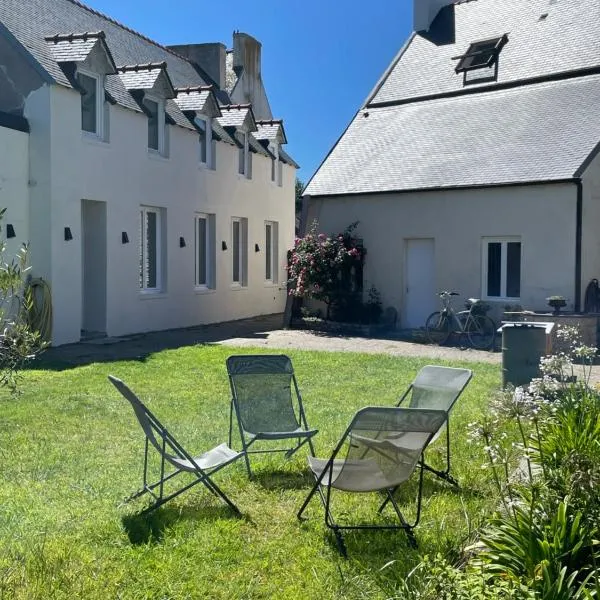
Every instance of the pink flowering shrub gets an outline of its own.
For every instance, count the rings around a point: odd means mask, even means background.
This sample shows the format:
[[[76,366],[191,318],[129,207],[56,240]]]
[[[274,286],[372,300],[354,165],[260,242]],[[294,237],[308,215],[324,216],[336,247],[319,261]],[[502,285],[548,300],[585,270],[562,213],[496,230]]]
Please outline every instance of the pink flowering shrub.
[[[342,232],[336,235],[327,235],[323,233],[317,233],[317,224],[315,220],[310,230],[303,238],[296,238],[294,248],[290,251],[288,269],[288,284],[289,294],[301,298],[312,298],[325,302],[328,308],[328,316],[332,307],[339,311],[345,305],[361,301],[362,289],[362,282],[357,274],[362,272],[362,266],[366,252],[360,240],[352,235],[359,222],[353,223]]]

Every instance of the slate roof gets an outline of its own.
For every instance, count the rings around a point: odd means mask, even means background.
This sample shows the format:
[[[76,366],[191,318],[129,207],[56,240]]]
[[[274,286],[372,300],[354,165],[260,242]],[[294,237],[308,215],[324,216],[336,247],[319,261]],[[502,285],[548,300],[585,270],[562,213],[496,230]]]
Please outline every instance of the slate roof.
[[[158,79],[164,71],[166,63],[151,63],[146,65],[142,65],[122,66],[118,67],[119,75],[126,89],[131,90],[150,90],[154,88]]]
[[[312,196],[478,186],[572,178],[600,141],[600,74],[554,82],[548,82],[499,91],[418,102],[389,107],[361,110],[305,190],[305,194]]]
[[[282,143],[287,143],[285,132],[283,128],[283,120],[272,120],[268,121],[257,121],[257,132],[254,134],[257,139],[262,140],[277,141],[281,135]]]
[[[104,34],[101,32],[87,32],[85,33],[72,35],[56,35],[51,37],[47,37],[46,40],[50,45],[54,59],[59,63],[64,62],[84,62],[97,43],[101,43],[100,40],[104,40]]]
[[[463,76],[454,72],[457,61],[451,58],[464,54],[471,43],[508,34],[508,42],[500,52],[497,84],[517,81],[567,71],[597,66],[600,58],[600,9],[598,0],[555,1],[543,0],[475,0],[448,6],[441,11],[428,32],[416,33],[410,41],[372,101],[385,102],[407,99],[463,89]]]
[[[219,123],[224,127],[241,127],[249,114],[252,116],[252,123],[254,123],[254,118],[252,114],[251,106],[248,104],[243,105],[235,105],[221,106],[222,116],[218,118]]]
[[[191,63],[160,45],[75,0],[0,0],[0,20],[20,42],[48,72],[56,82],[67,87],[71,87],[68,77],[58,63],[53,53],[52,46],[45,38],[62,33],[104,31],[106,38],[106,42],[117,65],[127,65],[166,62],[168,73],[175,87],[184,87],[206,85]],[[132,110],[140,111],[140,107],[126,89],[118,75],[107,75],[106,80],[106,90],[120,104]],[[179,125],[189,128],[192,126],[173,101],[167,101],[167,113]]]
[[[177,90],[177,97],[175,101],[182,111],[202,111],[204,108],[206,103],[210,97],[212,86],[203,86],[194,89],[182,90],[181,89]]]
[[[493,185],[573,178],[600,140],[600,4],[598,0],[474,0],[453,3],[440,11],[427,32],[414,32],[304,191],[311,195],[330,195]],[[506,34],[509,40],[499,54],[497,81],[463,85],[463,75],[455,73],[456,57],[463,55],[472,43]]]

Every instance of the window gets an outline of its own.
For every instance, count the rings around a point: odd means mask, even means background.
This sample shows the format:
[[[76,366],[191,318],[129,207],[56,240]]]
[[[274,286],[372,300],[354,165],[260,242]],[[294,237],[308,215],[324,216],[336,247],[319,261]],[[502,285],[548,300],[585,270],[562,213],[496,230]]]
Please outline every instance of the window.
[[[473,43],[469,47],[466,54],[453,58],[460,60],[455,69],[457,73],[461,72],[465,72],[476,69],[490,68],[495,63],[502,48],[508,42],[508,38],[505,34],[504,36],[490,39]]]
[[[161,209],[142,206],[140,210],[140,289],[143,291],[160,291],[162,286],[162,218]]]
[[[157,152],[164,155],[165,141],[165,116],[164,105],[162,101],[152,99],[145,97],[143,102],[147,112],[148,122],[148,148]]]
[[[247,286],[247,219],[243,218],[232,218],[232,281],[234,285]]]
[[[485,298],[497,298],[516,299],[520,298],[521,264],[521,243],[520,238],[483,238],[483,278],[482,287]]]
[[[238,152],[238,173],[250,177],[249,168],[249,157],[248,134],[240,131],[236,135],[238,141],[240,145]]]
[[[100,137],[102,134],[102,119],[104,102],[103,85],[102,77],[100,75],[77,72],[77,80],[80,86],[81,98],[81,125],[84,132],[90,133]]]
[[[199,288],[214,289],[215,285],[215,215],[199,214],[195,216],[195,285]]]
[[[204,118],[198,117],[194,120],[199,134],[199,162],[204,165],[211,166],[212,163],[211,159],[212,139],[212,129],[210,125],[210,121]]]
[[[274,222],[265,222],[265,280],[274,284],[278,282],[278,274],[277,270],[278,256],[278,223]]]

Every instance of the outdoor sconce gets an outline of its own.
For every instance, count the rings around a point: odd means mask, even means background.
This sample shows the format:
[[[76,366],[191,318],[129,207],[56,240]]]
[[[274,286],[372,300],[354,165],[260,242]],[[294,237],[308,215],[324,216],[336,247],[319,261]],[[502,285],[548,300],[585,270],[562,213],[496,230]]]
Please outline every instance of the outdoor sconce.
[[[123,231],[121,237],[122,244],[126,244],[130,242],[129,241],[128,235],[126,231]]]
[[[255,252],[260,252],[260,248],[258,243],[255,243],[254,250],[255,248]]]
[[[225,241],[222,241],[222,250],[225,251],[227,250],[227,245]]]
[[[70,227],[65,227],[64,230],[64,240],[67,241],[71,241],[73,238],[72,234],[71,229]]]
[[[182,235],[179,239],[179,247],[182,248],[186,247],[186,243],[184,238]]]
[[[8,238],[12,238],[16,237],[15,231],[13,225],[11,224],[7,224],[6,229],[6,237]]]

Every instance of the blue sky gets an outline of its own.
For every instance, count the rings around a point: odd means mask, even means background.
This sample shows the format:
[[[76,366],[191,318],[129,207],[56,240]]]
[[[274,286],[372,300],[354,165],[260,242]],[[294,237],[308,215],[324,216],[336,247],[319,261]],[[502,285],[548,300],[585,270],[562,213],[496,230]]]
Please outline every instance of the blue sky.
[[[287,150],[301,166],[299,177],[306,183],[408,36],[412,22],[412,0],[373,0],[369,2],[354,0],[230,0],[223,2],[200,0],[171,0],[167,3],[144,0],[82,0],[89,5],[164,45],[220,41],[230,48],[233,30],[240,30],[256,37],[263,45],[263,77],[275,117],[284,118],[288,141]]]

